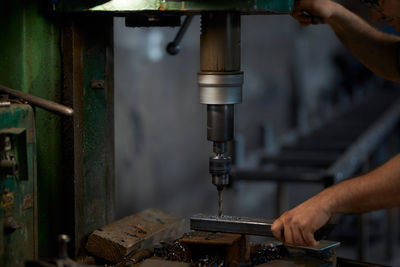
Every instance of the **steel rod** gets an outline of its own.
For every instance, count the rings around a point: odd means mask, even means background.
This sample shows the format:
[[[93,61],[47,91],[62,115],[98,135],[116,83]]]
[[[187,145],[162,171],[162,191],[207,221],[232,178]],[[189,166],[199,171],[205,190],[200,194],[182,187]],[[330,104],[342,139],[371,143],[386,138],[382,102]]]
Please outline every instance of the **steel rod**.
[[[17,98],[22,99],[33,105],[34,105],[49,111],[55,113],[68,116],[72,116],[74,112],[72,108],[67,107],[52,101],[46,100],[39,97],[28,94],[21,91],[15,90],[10,88],[3,85],[0,85],[0,93],[4,93]]]

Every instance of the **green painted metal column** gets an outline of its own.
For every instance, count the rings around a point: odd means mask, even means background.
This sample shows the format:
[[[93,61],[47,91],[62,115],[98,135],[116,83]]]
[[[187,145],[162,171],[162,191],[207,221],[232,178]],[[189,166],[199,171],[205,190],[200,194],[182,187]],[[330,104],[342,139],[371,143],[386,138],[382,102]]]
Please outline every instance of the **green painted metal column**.
[[[72,139],[63,141],[73,150],[67,147],[63,150],[69,154],[68,158],[74,157],[73,165],[74,187],[74,234],[76,238],[76,254],[80,254],[88,236],[93,230],[109,223],[114,219],[114,197],[115,193],[114,176],[114,127],[113,52],[113,18],[109,16],[99,16],[87,14],[73,16],[66,22],[62,32],[62,42],[63,64],[65,83],[64,97],[74,108],[74,120],[63,129],[71,132]]]
[[[7,0],[2,6],[0,13],[0,84],[73,107],[76,115],[72,118],[62,118],[36,107],[37,151],[37,162],[38,184],[37,188],[39,257],[57,256],[57,234],[66,233],[72,237],[72,248],[76,254],[82,247],[88,234],[97,228],[112,221],[114,212],[114,156],[113,38],[112,33],[113,24],[112,17],[92,17],[85,15],[81,17],[74,17],[63,14],[54,13],[50,1],[18,1]],[[93,80],[99,81],[101,85],[91,86]]]
[[[61,62],[59,40],[59,31],[51,17],[44,16],[45,12],[35,1],[6,1],[2,6],[0,13],[0,34],[3,40],[0,44],[0,83],[13,88],[57,102],[61,101]],[[60,188],[58,184],[61,173],[61,121],[59,116],[38,109],[36,113],[37,140],[39,144],[37,148],[38,174],[38,193],[39,209],[38,213],[40,254],[49,255],[49,248],[48,241],[59,231],[57,227],[59,220],[58,208]]]
[[[36,258],[38,253],[37,238],[37,202],[35,201],[37,194],[36,181],[37,177],[36,172],[36,149],[35,138],[34,115],[31,106],[23,104],[12,104],[7,107],[0,107],[0,220],[0,266],[23,266],[25,259]]]

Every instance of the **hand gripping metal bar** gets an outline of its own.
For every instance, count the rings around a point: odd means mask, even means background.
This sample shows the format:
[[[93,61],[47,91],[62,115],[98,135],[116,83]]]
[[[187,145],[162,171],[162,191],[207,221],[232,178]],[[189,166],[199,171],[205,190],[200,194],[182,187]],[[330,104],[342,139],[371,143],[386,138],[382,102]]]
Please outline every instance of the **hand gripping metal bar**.
[[[223,232],[245,234],[251,235],[266,236],[273,237],[271,229],[272,223],[273,225],[273,220],[269,220],[260,218],[250,218],[246,217],[226,216],[227,215],[219,216],[211,216],[200,214],[195,214],[190,219],[190,226],[191,230],[205,231],[216,232]],[[317,240],[321,240],[326,238],[333,228],[335,226],[332,224],[327,224],[317,231],[316,231],[314,235]]]

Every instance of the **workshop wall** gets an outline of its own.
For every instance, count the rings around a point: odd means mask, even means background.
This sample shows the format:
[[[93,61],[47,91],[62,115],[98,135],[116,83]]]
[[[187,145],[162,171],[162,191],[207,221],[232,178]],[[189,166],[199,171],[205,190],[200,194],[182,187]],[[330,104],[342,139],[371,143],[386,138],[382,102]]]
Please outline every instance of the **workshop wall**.
[[[125,28],[123,19],[115,19],[115,96],[117,203],[117,216],[121,217],[149,207],[155,207],[178,215],[187,216],[198,212],[217,213],[217,194],[208,172],[208,159],[212,151],[212,144],[206,140],[206,108],[199,103],[196,75],[199,70],[199,18],[195,17],[182,43],[182,51],[176,56],[166,55],[165,46],[173,39],[178,28]],[[244,138],[247,151],[258,147],[260,143],[260,126],[271,125],[278,141],[291,127],[307,127],[329,107],[326,97],[332,89],[335,77],[332,55],[344,49],[329,28],[324,26],[302,28],[290,16],[242,16],[242,69],[245,73],[244,102],[236,107],[236,133]],[[275,207],[273,202],[275,186],[265,184],[239,185],[224,194],[224,212],[238,215],[274,217]],[[321,188],[310,188],[309,196]]]

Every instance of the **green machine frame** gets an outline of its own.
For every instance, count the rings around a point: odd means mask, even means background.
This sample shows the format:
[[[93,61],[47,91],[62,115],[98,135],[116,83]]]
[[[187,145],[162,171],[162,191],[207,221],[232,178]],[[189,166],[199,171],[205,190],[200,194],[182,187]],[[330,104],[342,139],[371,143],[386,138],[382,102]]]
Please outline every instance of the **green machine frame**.
[[[0,190],[1,195],[0,216],[0,227],[3,231],[0,235],[0,266],[22,266],[24,263],[24,259],[35,258],[38,252],[37,241],[37,204],[35,200],[36,196],[36,152],[34,115],[31,106],[22,104],[12,104],[5,108],[0,108]]]
[[[12,263],[11,259],[6,266],[21,266],[22,260],[40,257],[48,257],[57,255],[57,237],[61,232],[72,236],[71,255],[78,255],[87,235],[95,229],[112,221],[114,217],[114,117],[113,68],[113,25],[112,16],[96,17],[89,15],[61,15],[53,11],[51,2],[43,1],[9,1],[3,2],[0,11],[0,34],[2,38],[0,45],[0,84],[37,96],[73,107],[74,118],[64,118],[35,107],[36,133],[37,189],[33,199],[37,201],[37,232],[25,232],[26,240],[35,240],[39,246],[30,246],[33,252]],[[17,242],[20,248],[25,247],[19,238],[19,229],[12,233],[8,233],[0,228],[1,258],[10,257],[16,253],[14,249],[8,249],[10,243]],[[6,119],[5,114],[18,116],[16,113],[7,113],[10,107],[0,107],[0,126]],[[0,184],[3,188],[8,183],[8,178],[0,177]],[[1,226],[5,223],[4,209],[0,209]],[[22,198],[17,191],[13,197],[17,199]],[[9,193],[2,192],[2,197]]]

